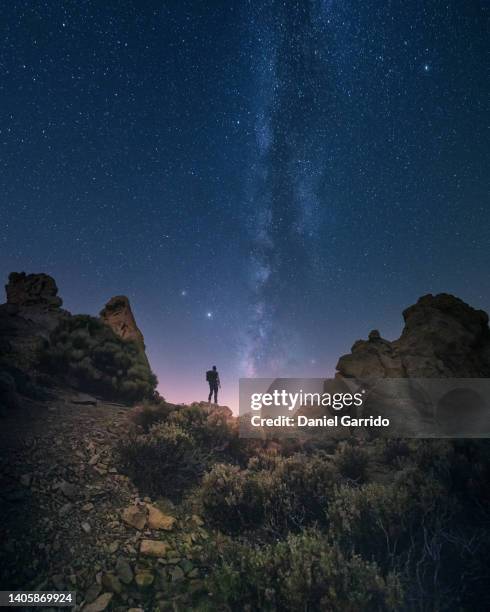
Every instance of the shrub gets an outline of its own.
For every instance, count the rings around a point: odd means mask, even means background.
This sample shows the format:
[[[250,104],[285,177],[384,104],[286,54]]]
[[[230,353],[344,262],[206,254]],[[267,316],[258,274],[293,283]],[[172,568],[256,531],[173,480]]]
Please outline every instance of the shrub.
[[[295,535],[291,535],[284,541],[261,548],[234,544],[224,548],[213,561],[218,566],[207,579],[207,589],[212,594],[209,606],[225,606],[229,610],[275,610],[279,611],[316,610],[339,610],[356,612],[363,610],[392,610],[397,608],[401,601],[401,587],[397,576],[393,574],[383,577],[375,564],[364,560],[356,555],[345,555],[338,547],[329,545],[324,535],[316,530]]]
[[[244,442],[238,438],[238,431],[230,414],[222,410],[205,410],[200,405],[178,406],[166,404],[162,399],[159,403],[144,402],[132,411],[131,419],[136,428],[128,432],[119,442],[119,451],[121,467],[142,490],[158,495],[180,497],[184,490],[194,485],[205,470],[218,460],[236,462],[244,451]],[[172,482],[172,491],[168,491]]]
[[[131,402],[153,397],[157,383],[157,379],[150,368],[143,350],[136,343],[119,338],[110,327],[97,319],[84,315],[65,318],[51,334],[49,343],[42,352],[41,363],[47,371],[61,377],[68,383],[85,391],[98,394],[109,399]]]
[[[175,424],[169,423],[156,423],[149,428],[148,433],[139,434],[131,432],[119,442],[118,449],[120,459],[121,469],[128,474],[143,493],[156,496],[162,495],[172,498],[178,498],[187,487],[196,482],[207,466],[207,459],[200,448],[195,445],[191,435]]]
[[[447,505],[447,491],[438,482],[419,471],[411,468],[397,474],[397,478],[391,484],[370,483],[360,487],[342,486],[337,489],[328,509],[330,535],[346,550],[351,550],[377,562],[384,569],[393,566],[396,557],[411,550],[412,546],[423,537],[422,528],[430,529],[450,511]]]
[[[326,456],[319,454],[309,457],[298,454],[288,458],[276,457],[262,457],[250,460],[247,470],[240,470],[236,466],[222,465],[215,465],[203,479],[200,492],[200,498],[205,512],[212,522],[225,532],[232,533],[242,530],[262,528],[282,536],[288,529],[297,530],[306,525],[326,522],[325,510],[329,494],[337,480],[338,475],[333,465]],[[264,461],[267,466],[264,470]]]
[[[357,446],[354,446],[348,443],[343,443],[338,446],[334,456],[336,465],[341,475],[345,478],[358,482],[364,482],[367,478],[368,456],[366,450]]]
[[[402,467],[412,455],[412,452],[410,447],[406,440],[402,439],[387,439],[379,438],[373,442],[374,451],[381,462],[389,466]]]
[[[166,404],[165,400],[155,401],[150,401],[146,400],[131,410],[129,417],[131,421],[137,428],[141,429],[144,433],[148,433],[152,425],[165,421],[174,408],[173,406]]]

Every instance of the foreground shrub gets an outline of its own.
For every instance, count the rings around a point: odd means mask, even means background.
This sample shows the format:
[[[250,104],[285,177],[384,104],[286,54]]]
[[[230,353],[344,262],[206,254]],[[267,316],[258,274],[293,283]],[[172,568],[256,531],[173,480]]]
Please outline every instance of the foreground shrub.
[[[117,336],[110,327],[97,319],[84,315],[65,318],[52,333],[48,344],[42,352],[41,361],[46,370],[62,378],[68,383],[84,391],[101,395],[109,399],[131,402],[153,397],[157,383],[157,379],[150,368],[143,350],[134,342],[124,340]]]
[[[358,446],[354,446],[348,443],[341,443],[338,447],[334,456],[336,464],[340,474],[345,478],[358,482],[363,482],[367,479],[368,457],[366,450]]]
[[[207,589],[212,595],[209,610],[213,606],[225,606],[227,610],[272,610],[276,611],[321,610],[337,610],[356,612],[364,610],[395,610],[401,602],[401,588],[397,576],[391,573],[384,577],[375,564],[364,560],[356,555],[345,555],[338,547],[329,545],[324,535],[316,530],[290,536],[284,541],[261,548],[234,544],[224,548],[212,562],[218,567],[207,578]]]
[[[421,525],[429,526],[431,520],[437,519],[445,505],[446,492],[439,483],[414,470],[407,470],[399,476],[399,480],[389,484],[372,483],[357,487],[343,485],[337,489],[328,509],[330,524],[330,533],[342,545],[344,550],[352,550],[369,559],[373,559],[384,568],[391,567],[394,557],[411,546],[415,539],[419,537]]]
[[[168,404],[162,399],[158,401],[151,401],[145,400],[132,409],[129,416],[131,423],[144,433],[148,433],[152,426],[167,420],[174,407]]]
[[[139,434],[132,432],[120,441],[118,449],[120,458],[121,469],[133,480],[142,493],[151,495],[178,498],[186,488],[196,482],[208,465],[207,458],[201,449],[195,445],[191,436],[179,426],[171,423],[156,423],[150,427],[148,433]]]
[[[129,475],[140,489],[153,495],[160,495],[179,498],[186,489],[192,487],[203,473],[218,461],[239,462],[245,451],[246,442],[238,438],[238,431],[230,412],[221,408],[209,410],[198,405],[178,406],[167,404],[162,400],[156,404],[144,403],[133,410],[130,416],[132,423],[136,426],[120,439],[118,447],[121,469]]]
[[[281,538],[288,529],[297,530],[306,525],[326,522],[325,511],[329,494],[338,479],[338,473],[327,456],[319,454],[310,457],[298,454],[288,458],[278,457],[263,457],[251,460],[247,469],[241,470],[235,466],[225,465],[215,465],[203,479],[200,491],[200,498],[205,512],[209,519],[223,531],[230,533],[246,530],[261,528],[277,533]],[[265,461],[267,468],[263,470]]]

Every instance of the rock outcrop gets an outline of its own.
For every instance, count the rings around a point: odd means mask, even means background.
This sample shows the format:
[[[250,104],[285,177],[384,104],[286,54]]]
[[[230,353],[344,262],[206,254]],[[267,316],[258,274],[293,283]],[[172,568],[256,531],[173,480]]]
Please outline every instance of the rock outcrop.
[[[64,317],[69,317],[69,313],[61,308],[62,301],[58,294],[58,288],[53,278],[45,274],[30,274],[13,272],[9,276],[9,280],[6,286],[7,303],[0,305],[0,366],[15,376],[18,381],[20,373],[22,378],[29,377],[36,364],[39,350],[50,334]]]
[[[96,368],[88,346],[73,346],[71,334],[85,338],[92,337],[93,345],[104,345],[106,335],[113,336],[113,332],[122,339],[134,342],[120,348],[132,365],[140,365],[132,376],[120,375],[125,379],[117,381],[118,395],[137,396],[141,389],[141,384],[152,387],[154,378],[146,356],[143,336],[137,326],[127,298],[120,295],[111,299],[101,313],[101,321],[86,315],[73,316],[61,307],[62,303],[55,280],[47,274],[30,274],[14,272],[9,275],[6,288],[7,302],[0,305],[0,408],[15,406],[19,395],[39,394],[48,383],[51,388],[70,386],[82,392],[86,391],[87,380],[113,380],[114,374]],[[81,351],[85,351],[84,374],[77,377],[72,374],[74,370],[80,371]],[[115,353],[105,358],[118,359]],[[104,395],[104,389],[98,389],[97,393]]]
[[[342,377],[353,378],[363,381],[382,378],[475,378],[490,377],[490,332],[488,324],[488,316],[483,310],[476,310],[458,298],[445,293],[434,296],[430,294],[422,297],[403,312],[405,326],[399,339],[392,342],[383,339],[377,330],[371,331],[367,341],[359,340],[352,346],[351,353],[340,358],[337,365],[338,372]]]
[[[44,273],[38,274],[30,274],[13,272],[9,276],[9,281],[6,287],[7,303],[11,305],[15,305],[19,307],[32,307],[46,309],[57,309],[61,307],[62,301],[58,294],[58,289],[55,280],[50,276]]]
[[[145,346],[144,342],[144,338],[136,323],[130,304],[129,299],[125,296],[115,296],[109,300],[100,314],[101,319],[120,337],[125,340],[135,341],[144,350]]]

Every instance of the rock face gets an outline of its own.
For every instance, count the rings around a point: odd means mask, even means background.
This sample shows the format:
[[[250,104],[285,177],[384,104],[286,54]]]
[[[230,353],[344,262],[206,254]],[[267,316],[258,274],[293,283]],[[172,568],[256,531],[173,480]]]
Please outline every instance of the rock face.
[[[44,341],[48,339],[51,332],[68,313],[61,308],[62,300],[57,294],[58,288],[53,278],[45,274],[30,274],[13,272],[9,276],[9,280],[6,286],[7,303],[0,305],[0,365],[12,373],[12,369],[21,370],[27,376],[35,366],[38,352]]]
[[[136,342],[143,349],[145,348],[143,336],[137,325],[129,303],[129,299],[125,296],[115,296],[109,300],[100,314],[101,319],[108,325],[109,325],[116,334],[125,340],[130,340]]]
[[[9,275],[6,287],[7,302],[0,305],[0,411],[16,405],[19,396],[45,392],[41,387],[48,386],[46,382],[48,375],[50,387],[72,386],[82,392],[87,391],[87,380],[81,381],[74,376],[68,377],[68,363],[59,365],[57,360],[62,350],[71,355],[72,343],[70,338],[63,338],[63,334],[79,333],[78,326],[83,328],[83,321],[92,319],[87,316],[73,316],[61,307],[62,303],[55,280],[47,274],[30,274],[14,272]],[[147,368],[148,373],[124,381],[128,398],[135,389],[153,385],[151,370],[145,353],[143,336],[137,326],[127,297],[117,296],[109,301],[101,314],[102,321],[116,334],[124,340],[132,340],[140,350],[134,350],[134,346],[128,344],[127,350],[132,361]],[[109,384],[105,389],[97,389],[101,395],[114,391]],[[106,328],[94,319],[95,323],[106,333]],[[56,352],[53,347],[64,346]],[[38,379],[43,381],[40,386],[36,383]],[[86,362],[90,361],[91,356],[87,355]],[[91,397],[90,403],[96,401]],[[61,330],[61,335],[55,336]]]
[[[21,307],[29,307],[33,306],[38,308],[53,309],[61,308],[62,301],[58,295],[58,289],[55,281],[51,276],[44,274],[30,274],[13,272],[9,276],[9,281],[6,287],[7,303]]]
[[[376,329],[371,332],[367,341],[359,340],[352,346],[351,353],[340,358],[337,365],[337,370],[341,376],[365,381],[378,378],[447,378],[451,377],[468,378],[490,377],[490,331],[488,325],[488,315],[483,311],[474,309],[456,297],[445,293],[434,296],[430,294],[422,297],[403,312],[405,326],[399,339],[392,342],[383,339]]]

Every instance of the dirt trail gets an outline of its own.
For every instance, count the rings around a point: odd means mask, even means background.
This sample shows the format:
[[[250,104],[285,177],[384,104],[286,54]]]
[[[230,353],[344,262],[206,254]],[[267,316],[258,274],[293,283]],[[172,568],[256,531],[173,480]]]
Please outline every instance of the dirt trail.
[[[112,404],[83,405],[72,402],[85,399],[65,394],[53,401],[41,404],[25,403],[16,413],[0,419],[0,538],[2,545],[0,552],[0,589],[76,590],[78,604],[92,601],[105,592],[113,592],[112,600],[107,608],[124,610],[148,600],[148,589],[138,583],[138,572],[145,574],[144,578],[152,583],[152,600],[164,595],[157,590],[170,581],[194,579],[197,573],[190,560],[191,554],[178,552],[183,537],[191,546],[199,537],[200,526],[190,527],[191,517],[179,517],[171,533],[145,529],[139,530],[125,523],[121,517],[125,508],[136,503],[152,502],[147,498],[140,500],[137,491],[128,479],[117,471],[115,448],[118,439],[128,426],[128,408]],[[161,565],[159,573],[154,571],[155,559],[150,563],[139,555],[140,541],[145,538],[167,541],[169,559],[158,559]],[[167,504],[167,512],[177,515],[176,509]],[[166,609],[163,603],[158,609]]]

